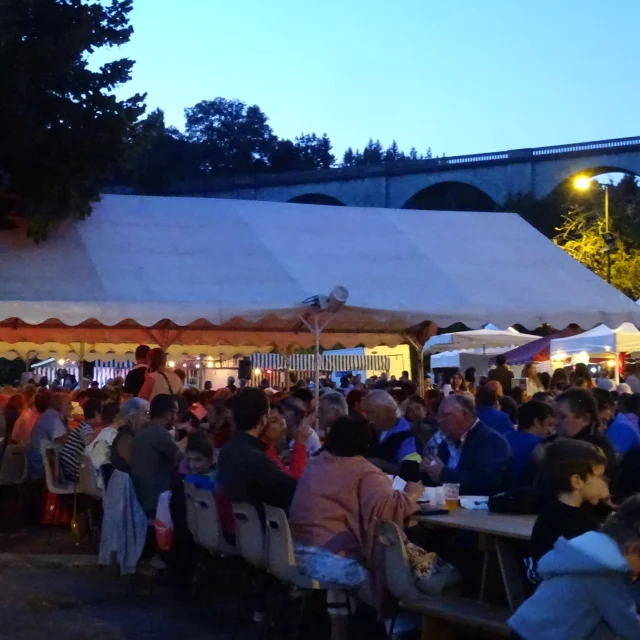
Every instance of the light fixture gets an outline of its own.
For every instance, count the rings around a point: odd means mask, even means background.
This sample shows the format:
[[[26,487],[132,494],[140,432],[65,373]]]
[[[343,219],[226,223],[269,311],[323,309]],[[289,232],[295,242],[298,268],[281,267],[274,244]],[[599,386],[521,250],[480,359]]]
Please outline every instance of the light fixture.
[[[575,178],[573,183],[574,187],[578,190],[584,191],[588,190],[591,186],[592,182],[590,178],[584,175],[580,175]]]
[[[65,360],[61,358],[57,362],[58,365],[63,366],[65,364]]]
[[[593,366],[591,368],[590,366],[590,371],[593,375],[594,374],[597,372],[597,368]]]
[[[611,359],[607,361],[607,366],[611,368],[615,367],[616,363],[616,361],[615,359]]]
[[[175,368],[176,364],[175,361],[172,360],[167,363],[170,369],[171,368]]]
[[[196,363],[198,364],[195,364],[195,368],[198,369],[201,367],[200,363]]]
[[[215,367],[214,366],[213,362],[209,361],[208,363],[207,361],[207,368],[211,369]]]
[[[261,369],[259,368],[255,368],[253,372],[255,376],[260,376],[262,373]]]

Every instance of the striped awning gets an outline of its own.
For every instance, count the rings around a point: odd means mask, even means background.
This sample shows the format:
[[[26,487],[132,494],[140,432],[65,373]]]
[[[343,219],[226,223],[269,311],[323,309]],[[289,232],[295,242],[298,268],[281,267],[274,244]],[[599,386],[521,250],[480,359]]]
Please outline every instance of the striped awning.
[[[372,355],[328,355],[320,357],[320,371],[390,371],[390,360],[388,356]],[[253,353],[251,359],[253,368],[277,370],[282,370],[288,367],[291,371],[315,371],[315,359],[314,354],[293,354],[287,359],[279,354],[267,354]]]

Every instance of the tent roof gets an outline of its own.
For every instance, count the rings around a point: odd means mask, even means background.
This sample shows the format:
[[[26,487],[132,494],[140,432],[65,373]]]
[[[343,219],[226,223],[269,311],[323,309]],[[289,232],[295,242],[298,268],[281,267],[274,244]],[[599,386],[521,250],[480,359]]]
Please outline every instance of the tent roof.
[[[326,338],[325,346],[340,341],[346,346],[362,343],[397,344],[406,330],[429,320],[443,327],[459,321],[476,328],[490,321],[503,328],[518,322],[532,328],[545,321],[560,328],[573,321],[587,328],[601,321],[615,326],[626,320],[640,321],[640,307],[579,264],[515,214],[401,210],[303,205],[224,199],[105,195],[85,222],[68,222],[50,239],[38,245],[14,232],[0,232],[0,320],[24,329],[47,321],[60,330],[90,321],[105,328],[126,320],[133,327],[150,327],[164,321],[183,328],[199,321],[208,330],[231,332],[220,340],[235,344],[239,331],[253,334],[238,344],[267,344],[274,334],[307,333],[298,321],[297,305],[309,296],[328,293],[339,284],[350,291],[349,304],[326,328],[341,340]]]
[[[552,357],[561,353],[573,354],[585,351],[590,354],[598,355],[640,351],[640,332],[632,323],[624,323],[616,329],[611,329],[604,325],[600,325],[590,330],[575,336],[551,340],[551,345],[550,349]]]
[[[485,328],[484,329],[456,332],[437,335],[430,338],[425,344],[423,350],[425,354],[433,354],[446,351],[490,348],[495,347],[508,347],[525,344],[537,340],[538,336],[523,334],[512,328],[503,331]]]
[[[550,360],[550,344],[552,339],[562,338],[572,336],[582,332],[579,328],[567,327],[557,331],[552,335],[545,336],[529,343],[518,347],[504,354],[508,364],[524,364],[528,362],[542,362]]]

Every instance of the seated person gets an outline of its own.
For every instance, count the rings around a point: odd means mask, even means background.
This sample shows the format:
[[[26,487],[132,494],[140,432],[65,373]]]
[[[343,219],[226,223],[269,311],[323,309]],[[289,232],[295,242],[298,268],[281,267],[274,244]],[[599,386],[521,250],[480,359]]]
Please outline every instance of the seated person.
[[[117,418],[118,430],[110,448],[110,462],[113,470],[118,470],[124,473],[130,473],[132,443],[134,438],[142,429],[146,427],[149,421],[149,403],[145,400],[135,397],[125,401]]]
[[[372,445],[369,457],[377,461],[382,461],[383,465],[375,463],[382,468],[386,465],[390,465],[389,472],[393,466],[399,467],[400,463],[408,456],[415,455],[417,450],[412,428],[408,421],[401,415],[396,401],[385,390],[374,390],[365,397],[362,406],[364,417],[368,420],[374,431],[375,438]]]
[[[366,575],[363,568],[374,569],[374,563],[371,555],[378,521],[393,521],[400,525],[410,515],[419,509],[417,501],[423,490],[421,483],[408,483],[403,491],[395,491],[391,483],[382,471],[365,459],[371,441],[371,431],[366,421],[357,417],[345,416],[335,422],[327,437],[323,451],[311,462],[300,480],[291,506],[289,521],[298,556],[304,571],[312,577],[327,579],[342,584],[354,586],[364,581]]]
[[[85,452],[91,459],[94,467],[97,471],[105,464],[110,463],[111,455],[111,446],[118,433],[118,429],[115,423],[120,411],[120,404],[113,402],[108,402],[102,407],[101,414],[101,429],[95,438],[87,446]]]
[[[585,388],[570,388],[559,396],[554,407],[554,411],[556,419],[556,437],[570,438],[589,442],[602,450],[607,458],[607,467],[605,475],[611,482],[617,476],[617,461],[615,451],[610,441],[601,434],[601,426],[596,403],[591,391]]]
[[[437,485],[445,483],[460,483],[460,495],[490,496],[503,490],[506,479],[506,474],[512,455],[509,445],[504,437],[477,419],[474,403],[466,397],[458,394],[449,396],[443,400],[439,408],[440,430],[428,444],[427,449],[436,454],[424,456],[420,466],[423,473],[423,481],[431,485]]]
[[[308,439],[311,428],[308,423],[302,422],[295,432],[294,443],[290,451],[286,443],[287,425],[280,406],[273,406],[270,410],[267,428],[262,437],[263,442],[267,445],[266,454],[274,460],[282,470],[299,480],[307,463],[307,449],[305,445]],[[284,451],[278,454],[277,445],[284,445]],[[289,459],[288,465],[283,462],[283,458]]]
[[[84,453],[87,446],[96,436],[102,424],[101,417],[102,404],[100,400],[96,399],[89,399],[84,404],[83,409],[84,417],[80,424],[70,432],[60,452],[59,457],[63,474],[66,479],[71,482],[77,481],[80,464],[80,456]]]
[[[326,436],[331,427],[339,418],[348,414],[348,407],[345,396],[341,392],[334,391],[324,393],[320,396],[318,406],[318,427],[320,434]],[[313,455],[319,451],[321,447],[321,443],[318,433],[312,428],[309,433],[309,440],[307,444],[308,455]],[[311,427],[315,426],[314,417],[311,413],[303,422],[308,422]]]
[[[157,394],[150,403],[150,421],[147,427],[141,430],[133,439],[131,445],[131,477],[138,501],[145,512],[152,519],[155,515],[160,494],[170,490],[173,476],[176,465],[182,457],[182,453],[168,431],[174,426],[178,410],[176,400],[170,394]]]
[[[536,567],[539,559],[551,550],[559,538],[571,539],[598,528],[598,523],[592,519],[587,510],[583,508],[583,504],[595,505],[609,497],[608,486],[604,477],[607,460],[603,453],[592,444],[578,440],[560,439],[546,447],[542,464],[543,478],[554,495],[553,499],[543,507],[535,523],[529,546],[531,559],[529,577],[533,582],[537,582]]]
[[[634,427],[638,428],[640,419],[640,394],[636,393],[637,394],[627,394],[619,395],[618,406],[619,411]]]
[[[622,456],[632,450],[640,447],[640,430],[636,427],[621,413],[616,414],[616,407],[614,399],[609,392],[600,388],[595,388],[592,392],[597,404],[599,417],[603,428],[605,437],[610,441],[618,456]]]
[[[31,434],[30,445],[27,457],[30,478],[43,478],[45,473],[39,444],[43,441],[52,441],[58,444],[63,444],[68,436],[69,432],[67,419],[72,409],[70,396],[65,393],[51,393],[47,391],[41,391],[36,396],[35,405],[40,414],[33,427]]]
[[[514,431],[514,426],[508,415],[500,409],[497,393],[491,388],[485,386],[478,389],[475,396],[477,418],[489,427],[502,434],[506,434]]]
[[[288,510],[297,486],[297,480],[282,470],[275,461],[266,454],[267,447],[262,440],[268,425],[269,403],[265,394],[260,388],[246,387],[237,391],[231,402],[236,431],[220,452],[218,464],[218,478],[229,500],[233,502],[248,502],[260,507],[264,503]]]
[[[640,639],[640,622],[635,604],[629,589],[631,582],[640,576],[640,495],[625,501],[615,513],[611,514],[599,531],[591,531],[571,540],[559,539],[554,548],[540,560],[538,569],[543,581],[536,591],[516,612],[508,621],[515,633],[515,637],[524,640],[565,640],[617,638],[627,640]]]
[[[505,434],[505,438],[510,445],[513,455],[509,469],[507,484],[509,490],[525,486],[532,486],[537,474],[537,466],[533,458],[534,451],[547,437],[553,433],[555,422],[553,410],[550,405],[539,401],[531,400],[520,407],[518,411],[518,430],[513,430],[509,433]]]

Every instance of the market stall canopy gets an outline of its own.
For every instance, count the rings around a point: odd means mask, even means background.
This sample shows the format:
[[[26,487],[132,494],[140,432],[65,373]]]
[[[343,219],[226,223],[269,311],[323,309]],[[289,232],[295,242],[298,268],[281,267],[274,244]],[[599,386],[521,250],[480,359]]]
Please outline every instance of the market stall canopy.
[[[627,353],[640,351],[640,332],[632,323],[624,323],[616,329],[611,329],[604,325],[600,325],[590,330],[575,336],[558,339],[552,339],[550,349],[552,358],[557,358],[562,354],[573,354],[583,352],[596,356],[604,356],[608,354]]]
[[[396,345],[429,321],[443,327],[459,321],[473,328],[490,321],[503,328],[518,323],[533,328],[544,322],[560,328],[573,321],[586,328],[602,322],[615,326],[624,321],[640,321],[640,307],[579,264],[515,214],[401,210],[303,205],[226,199],[105,195],[85,222],[67,222],[50,239],[38,245],[14,231],[0,231],[0,340],[6,343],[32,342],[136,344],[141,343],[272,347],[312,346],[314,337],[300,324],[298,304],[312,295],[327,294],[339,284],[350,290],[348,304],[323,332],[322,346]],[[529,258],[521,259],[524,246]]]
[[[550,360],[550,344],[552,339],[564,338],[576,335],[583,332],[576,326],[570,326],[555,332],[551,335],[545,336],[509,351],[504,354],[507,364],[525,364],[529,362],[546,362]]]
[[[448,351],[474,349],[486,349],[498,347],[502,348],[525,344],[537,340],[538,336],[521,333],[512,328],[503,331],[487,328],[482,329],[457,332],[438,335],[431,337],[425,344],[423,350],[425,354],[434,354]]]

